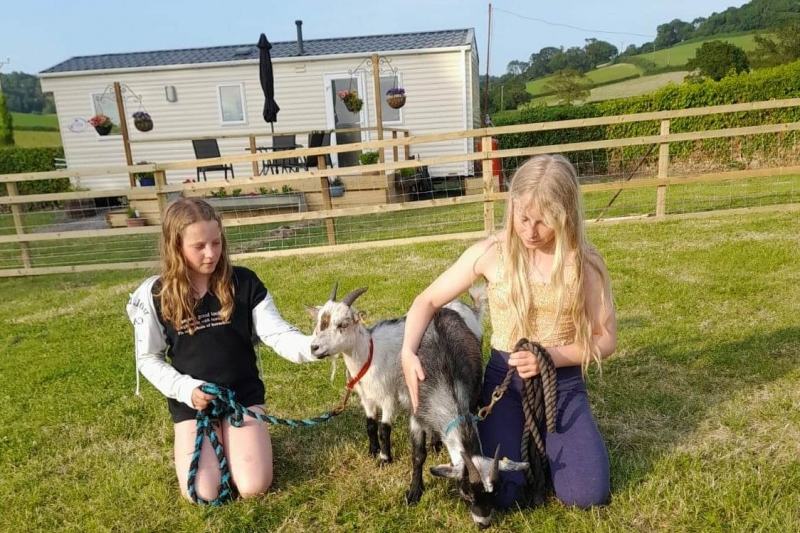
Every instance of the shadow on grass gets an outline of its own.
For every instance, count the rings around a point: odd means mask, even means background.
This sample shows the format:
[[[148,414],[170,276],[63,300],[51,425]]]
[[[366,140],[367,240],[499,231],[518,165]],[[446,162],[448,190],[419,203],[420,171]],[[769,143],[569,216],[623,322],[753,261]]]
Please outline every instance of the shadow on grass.
[[[694,341],[698,346],[688,347],[663,342],[644,347],[638,353],[607,362],[602,379],[590,378],[590,394],[597,419],[609,450],[612,467],[612,494],[623,492],[643,482],[659,460],[670,454],[679,443],[689,437],[703,421],[717,417],[715,409],[725,402],[781,378],[797,368],[800,355],[800,328],[793,327],[706,347],[699,346],[711,339]]]

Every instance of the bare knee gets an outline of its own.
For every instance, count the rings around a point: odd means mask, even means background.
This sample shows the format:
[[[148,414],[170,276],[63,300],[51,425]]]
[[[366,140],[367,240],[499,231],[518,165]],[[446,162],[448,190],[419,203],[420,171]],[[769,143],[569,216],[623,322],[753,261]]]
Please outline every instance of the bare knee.
[[[274,477],[270,474],[257,479],[258,478],[249,477],[243,480],[236,480],[237,491],[242,498],[252,498],[266,493],[270,488]]]

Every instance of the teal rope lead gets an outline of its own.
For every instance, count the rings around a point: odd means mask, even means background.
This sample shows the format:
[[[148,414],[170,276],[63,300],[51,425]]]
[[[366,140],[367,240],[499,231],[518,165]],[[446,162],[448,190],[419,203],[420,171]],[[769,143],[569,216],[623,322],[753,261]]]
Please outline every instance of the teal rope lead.
[[[466,421],[467,419],[466,415],[460,415],[448,424],[449,425],[445,428],[444,435],[446,436],[453,429],[458,425]],[[474,415],[470,415],[471,422],[474,424],[480,420],[478,416],[473,414]]]
[[[197,436],[188,474],[188,493],[193,502],[203,505],[220,506],[235,496],[235,489],[232,484],[228,463],[224,455],[224,451],[211,420],[227,419],[233,427],[242,427],[245,415],[270,424],[292,427],[310,427],[332,419],[343,411],[349,396],[349,389],[341,405],[335,409],[313,418],[299,419],[285,419],[252,411],[234,400],[234,391],[211,383],[206,383],[200,387],[202,392],[216,396],[205,410],[198,410],[196,416]],[[207,435],[217,458],[221,474],[218,496],[213,500],[205,500],[197,495],[195,481],[198,469],[203,439]]]

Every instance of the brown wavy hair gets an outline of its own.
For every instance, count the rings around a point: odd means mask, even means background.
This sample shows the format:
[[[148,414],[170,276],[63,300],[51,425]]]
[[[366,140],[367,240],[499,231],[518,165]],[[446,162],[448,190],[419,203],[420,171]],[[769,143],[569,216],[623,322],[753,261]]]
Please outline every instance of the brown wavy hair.
[[[189,334],[193,334],[197,326],[195,309],[199,301],[195,295],[189,275],[189,270],[182,252],[183,232],[188,226],[197,222],[216,221],[219,225],[221,236],[221,254],[216,267],[210,278],[208,290],[219,299],[221,306],[219,314],[223,321],[229,320],[233,310],[234,298],[234,291],[232,279],[232,267],[228,256],[226,239],[221,219],[210,204],[200,199],[194,198],[183,198],[173,202],[167,207],[162,225],[162,234],[160,242],[161,268],[161,288],[157,295],[160,300],[162,317],[178,331],[184,324]]]
[[[602,289],[608,282],[602,259],[587,239],[584,226],[581,192],[576,171],[570,162],[561,155],[534,156],[517,169],[512,179],[506,207],[504,232],[506,237],[505,256],[505,280],[509,287],[509,298],[514,320],[511,330],[512,338],[532,337],[530,314],[532,303],[532,287],[529,281],[529,263],[523,242],[514,229],[514,210],[533,208],[541,214],[544,223],[554,230],[555,242],[554,260],[551,281],[557,289],[559,310],[555,322],[561,316],[567,285],[565,266],[570,254],[574,254],[575,284],[575,301],[570,315],[576,328],[575,342],[582,353],[582,367],[585,372],[591,361],[600,362],[600,351],[593,341],[592,319],[586,306],[585,281],[587,267],[595,270],[601,277],[601,301],[606,302]]]

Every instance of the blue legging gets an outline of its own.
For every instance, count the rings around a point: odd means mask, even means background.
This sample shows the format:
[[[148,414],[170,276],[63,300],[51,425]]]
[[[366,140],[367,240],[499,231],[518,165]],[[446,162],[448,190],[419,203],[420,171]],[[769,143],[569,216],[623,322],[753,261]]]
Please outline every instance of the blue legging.
[[[586,508],[607,503],[610,491],[610,469],[607,451],[592,414],[580,367],[557,368],[557,417],[556,434],[543,431],[555,495],[565,504]],[[516,461],[521,461],[520,445],[524,424],[524,417],[521,400],[523,381],[516,372],[507,391],[495,405],[492,412],[484,421],[479,423],[479,432],[484,453],[491,456],[499,443],[501,456]],[[501,508],[508,508],[523,504],[524,489],[526,484],[524,472],[501,472],[502,482],[496,498],[496,505]],[[492,349],[492,354],[485,371],[481,405],[487,405],[496,386],[501,384],[507,373],[509,353]]]

